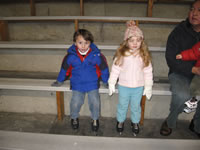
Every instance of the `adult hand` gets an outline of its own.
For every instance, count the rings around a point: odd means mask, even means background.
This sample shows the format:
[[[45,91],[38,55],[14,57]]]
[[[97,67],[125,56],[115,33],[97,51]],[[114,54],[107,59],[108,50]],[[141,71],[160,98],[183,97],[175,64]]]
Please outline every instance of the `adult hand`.
[[[200,67],[195,67],[195,65],[192,69],[192,73],[197,74],[195,75],[200,75]]]

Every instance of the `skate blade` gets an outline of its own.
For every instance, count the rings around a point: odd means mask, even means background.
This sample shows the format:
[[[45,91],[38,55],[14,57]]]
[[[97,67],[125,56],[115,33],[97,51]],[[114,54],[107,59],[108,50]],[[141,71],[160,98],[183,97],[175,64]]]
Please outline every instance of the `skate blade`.
[[[94,136],[98,136],[98,132],[97,131],[93,131]]]
[[[136,137],[138,135],[135,133],[133,133],[133,136]]]

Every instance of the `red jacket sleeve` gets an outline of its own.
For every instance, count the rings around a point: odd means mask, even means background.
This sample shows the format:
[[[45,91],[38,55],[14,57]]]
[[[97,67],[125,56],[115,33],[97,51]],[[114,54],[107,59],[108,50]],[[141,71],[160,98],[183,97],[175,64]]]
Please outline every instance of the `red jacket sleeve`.
[[[182,58],[182,60],[187,60],[185,61],[190,60],[200,60],[200,42],[199,42],[192,47],[192,48],[181,52]]]

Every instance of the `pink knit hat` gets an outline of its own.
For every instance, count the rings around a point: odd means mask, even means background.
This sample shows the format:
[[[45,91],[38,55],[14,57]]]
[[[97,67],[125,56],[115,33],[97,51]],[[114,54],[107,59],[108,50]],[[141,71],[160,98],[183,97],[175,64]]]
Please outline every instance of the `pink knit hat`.
[[[143,39],[143,32],[138,28],[140,27],[136,26],[135,21],[131,20],[129,22],[128,20],[126,24],[127,28],[124,35],[124,40],[126,40],[131,37],[133,36],[142,37]]]

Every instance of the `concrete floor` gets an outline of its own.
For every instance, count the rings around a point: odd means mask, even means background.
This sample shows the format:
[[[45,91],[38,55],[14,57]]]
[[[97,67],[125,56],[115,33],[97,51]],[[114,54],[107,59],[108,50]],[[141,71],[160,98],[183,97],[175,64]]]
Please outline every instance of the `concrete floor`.
[[[33,114],[19,113],[14,113],[0,112],[0,130],[9,131],[14,131],[34,133],[41,133],[66,135],[89,136],[96,136],[91,130],[90,123],[90,117],[79,117],[80,122],[80,126],[79,130],[75,131],[71,129],[69,116],[65,116],[64,121],[57,121],[56,115]],[[137,138],[148,138],[171,139],[199,139],[196,135],[188,129],[189,123],[188,121],[179,120],[177,124],[177,129],[173,131],[171,135],[166,137],[159,134],[160,127],[163,121],[163,120],[144,119],[144,124],[141,128],[141,131]],[[125,129],[122,135],[120,135],[117,133],[115,128],[116,122],[115,118],[106,118],[100,117],[100,128],[97,136],[103,137],[107,137],[136,138],[132,134],[130,126],[130,120],[127,119],[125,123]]]

